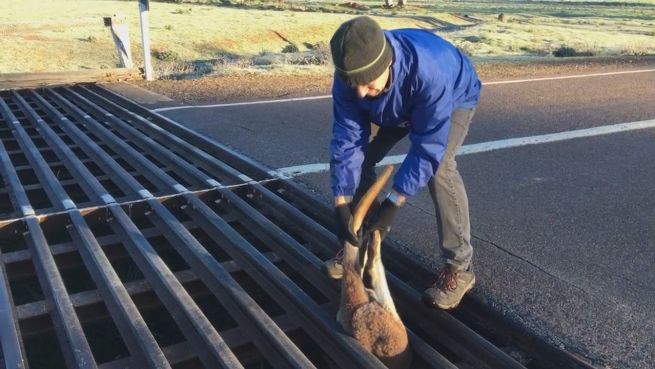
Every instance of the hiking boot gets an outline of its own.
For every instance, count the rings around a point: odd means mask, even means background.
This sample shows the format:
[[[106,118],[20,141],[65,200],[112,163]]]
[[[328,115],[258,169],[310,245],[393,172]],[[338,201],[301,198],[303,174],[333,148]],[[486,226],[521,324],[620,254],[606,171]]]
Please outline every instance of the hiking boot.
[[[434,281],[430,287],[423,292],[423,301],[428,305],[434,307],[438,307],[442,309],[451,309],[457,306],[463,297],[475,284],[475,276],[470,266],[467,270],[459,270],[451,265],[446,265],[438,272]]]
[[[337,253],[335,257],[331,259],[325,261],[322,268],[324,273],[329,277],[337,280],[342,278],[343,274],[343,268],[342,264],[343,258],[343,253],[344,251],[342,247]]]

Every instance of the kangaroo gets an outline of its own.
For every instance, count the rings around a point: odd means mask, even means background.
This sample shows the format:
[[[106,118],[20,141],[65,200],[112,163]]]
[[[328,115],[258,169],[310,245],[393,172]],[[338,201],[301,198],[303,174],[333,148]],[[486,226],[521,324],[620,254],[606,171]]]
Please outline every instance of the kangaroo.
[[[352,335],[365,349],[373,354],[390,369],[409,369],[411,362],[412,354],[406,329],[397,312],[389,290],[381,257],[381,236],[379,231],[374,231],[369,242],[358,248],[346,241],[344,245],[343,272],[340,307],[336,318],[346,332]],[[389,166],[357,204],[350,226],[354,235],[360,230],[365,215],[393,171],[393,167]]]

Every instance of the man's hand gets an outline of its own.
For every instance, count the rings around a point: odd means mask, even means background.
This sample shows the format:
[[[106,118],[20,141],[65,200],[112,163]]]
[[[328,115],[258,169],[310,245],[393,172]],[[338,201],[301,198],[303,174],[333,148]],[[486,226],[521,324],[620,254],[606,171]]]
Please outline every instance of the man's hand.
[[[381,238],[384,238],[389,231],[394,218],[401,206],[405,201],[405,197],[394,191],[383,201],[379,208],[371,217],[365,226],[364,235],[367,235],[376,230],[380,231]]]
[[[337,225],[337,235],[339,240],[342,244],[347,241],[351,244],[358,247],[361,243],[361,239],[356,235],[352,233],[350,229],[350,225],[352,217],[352,212],[350,208],[350,203],[342,203],[335,206],[335,221]]]

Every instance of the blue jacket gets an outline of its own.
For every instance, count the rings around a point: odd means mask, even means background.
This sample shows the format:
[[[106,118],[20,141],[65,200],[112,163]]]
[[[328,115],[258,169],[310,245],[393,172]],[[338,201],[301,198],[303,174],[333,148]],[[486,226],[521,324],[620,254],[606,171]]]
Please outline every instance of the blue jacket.
[[[330,144],[331,185],[334,196],[343,195],[352,196],[358,186],[365,149],[370,133],[370,122],[383,127],[408,126],[411,148],[395,176],[393,188],[406,196],[412,196],[427,183],[436,171],[445,150],[453,111],[460,108],[474,108],[479,100],[481,84],[471,63],[456,47],[430,32],[416,29],[384,31],[388,41],[393,49],[393,59],[391,71],[391,84],[388,90],[374,99],[359,99],[354,90],[335,76],[332,89],[333,101],[333,137]]]

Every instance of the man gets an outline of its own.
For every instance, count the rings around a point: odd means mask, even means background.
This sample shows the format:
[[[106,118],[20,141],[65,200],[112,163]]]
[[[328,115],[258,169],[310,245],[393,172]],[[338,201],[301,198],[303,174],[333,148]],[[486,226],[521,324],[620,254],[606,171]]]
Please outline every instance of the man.
[[[366,228],[368,232],[376,229],[387,232],[399,208],[422,187],[427,186],[435,206],[441,250],[446,258],[446,265],[438,272],[434,283],[424,292],[423,299],[429,305],[447,309],[457,306],[463,296],[476,282],[471,266],[472,250],[470,239],[470,227],[467,195],[455,161],[455,156],[465,137],[479,99],[481,84],[471,63],[456,47],[430,32],[416,29],[385,31],[370,17],[358,17],[343,23],[333,36],[330,43],[335,72],[332,91],[334,119],[330,152],[331,185],[335,200],[335,214],[340,242],[347,240],[354,244],[361,243],[362,235],[351,235],[347,227],[351,216],[350,203],[357,202],[376,178],[374,167],[398,141],[408,135],[412,147],[395,175],[392,191],[370,217]],[[332,278],[341,278],[341,260],[337,257],[325,262],[325,270]]]

